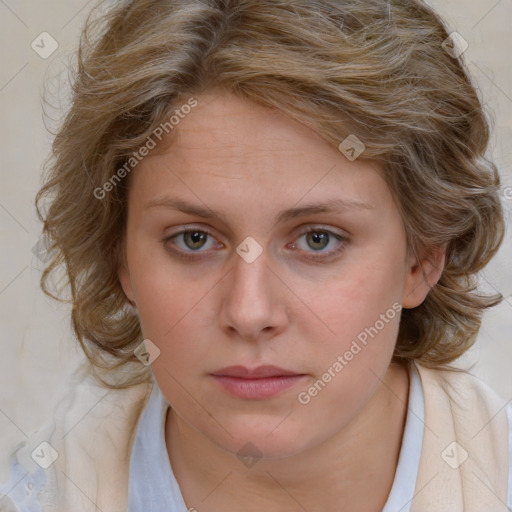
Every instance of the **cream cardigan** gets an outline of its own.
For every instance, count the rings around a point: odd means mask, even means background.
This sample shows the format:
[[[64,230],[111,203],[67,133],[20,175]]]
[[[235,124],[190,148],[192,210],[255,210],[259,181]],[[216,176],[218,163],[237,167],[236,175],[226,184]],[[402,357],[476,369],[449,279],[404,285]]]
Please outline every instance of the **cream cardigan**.
[[[510,497],[509,471],[511,466],[510,408],[487,386],[469,374],[432,370],[417,365],[423,389],[425,408],[425,422],[423,442],[414,498],[411,504],[411,512],[510,512],[506,504]],[[16,451],[17,460],[30,474],[38,468],[31,455],[41,442],[47,441],[58,453],[57,459],[45,471],[48,481],[39,496],[43,512],[123,512],[127,511],[129,463],[139,417],[150,395],[153,382],[142,383],[125,390],[109,390],[99,385],[83,365],[70,382],[69,391],[55,409],[55,415],[52,421],[31,435]],[[47,449],[42,445],[35,453],[48,457]],[[0,500],[0,512],[7,512],[6,500]]]

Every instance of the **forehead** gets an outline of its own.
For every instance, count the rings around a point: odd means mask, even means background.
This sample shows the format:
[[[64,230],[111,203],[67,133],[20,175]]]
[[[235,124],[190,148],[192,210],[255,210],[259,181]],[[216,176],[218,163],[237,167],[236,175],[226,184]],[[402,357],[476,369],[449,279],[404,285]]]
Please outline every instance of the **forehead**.
[[[378,208],[391,198],[378,163],[359,159],[352,162],[311,128],[276,109],[270,109],[231,94],[210,93],[197,96],[198,105],[178,122],[170,144],[164,152],[144,158],[134,176],[134,195],[148,202],[168,192],[175,196],[181,193],[189,199],[222,207],[239,204],[245,207],[261,205],[268,207],[301,202],[305,203],[336,199],[364,202]]]
[[[268,151],[299,153],[311,152],[316,153],[332,149],[316,132],[277,109],[270,109],[253,102],[228,93],[211,93],[198,97],[198,106],[180,122],[178,127],[177,146],[198,151],[209,152],[213,155],[222,155],[230,158],[247,157],[247,151],[259,147]],[[261,151],[256,155],[258,159],[266,156]]]

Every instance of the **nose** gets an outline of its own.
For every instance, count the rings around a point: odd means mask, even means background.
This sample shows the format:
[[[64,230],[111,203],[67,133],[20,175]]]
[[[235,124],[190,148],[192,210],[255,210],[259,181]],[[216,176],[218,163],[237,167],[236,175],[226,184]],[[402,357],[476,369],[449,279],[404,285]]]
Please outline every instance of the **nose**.
[[[265,250],[256,260],[249,263],[237,254],[234,255],[234,267],[225,278],[225,282],[223,286],[223,297],[219,317],[220,327],[231,337],[253,342],[262,339],[268,339],[283,331],[288,323],[288,309],[286,305],[286,289],[269,267],[269,263]]]

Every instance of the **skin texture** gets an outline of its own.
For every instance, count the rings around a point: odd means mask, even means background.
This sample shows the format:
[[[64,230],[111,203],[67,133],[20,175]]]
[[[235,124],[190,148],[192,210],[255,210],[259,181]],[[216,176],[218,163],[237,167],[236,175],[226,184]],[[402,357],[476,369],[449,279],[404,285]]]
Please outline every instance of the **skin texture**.
[[[408,252],[402,219],[378,164],[359,158],[352,163],[311,129],[276,110],[271,110],[228,94],[216,92],[197,96],[198,104],[177,126],[173,143],[163,153],[146,157],[131,177],[126,238],[126,264],[119,268],[119,277],[127,297],[136,305],[145,339],[150,339],[161,351],[151,367],[161,391],[171,406],[166,420],[165,433],[168,455],[187,506],[201,511],[276,510],[379,511],[385,503],[393,481],[404,428],[409,384],[406,367],[390,363],[398,331],[399,313],[306,405],[300,404],[296,396],[317,381],[351,345],[353,340],[397,303],[408,309],[419,305],[441,274],[444,258],[441,250],[423,251],[418,260]],[[296,386],[266,400],[245,400],[231,396],[217,385],[210,373],[230,365],[252,367],[270,363],[306,375]],[[333,199],[366,203],[366,207],[349,206],[335,213],[318,212],[277,222],[274,217],[281,211]],[[222,221],[147,203],[160,201],[168,195],[220,213]],[[250,235],[264,251],[249,264],[235,250]],[[235,455],[247,442],[262,458],[249,468]],[[182,235],[171,237],[186,229],[203,230],[211,234],[198,240]],[[188,260],[178,257],[180,251],[196,258]]]

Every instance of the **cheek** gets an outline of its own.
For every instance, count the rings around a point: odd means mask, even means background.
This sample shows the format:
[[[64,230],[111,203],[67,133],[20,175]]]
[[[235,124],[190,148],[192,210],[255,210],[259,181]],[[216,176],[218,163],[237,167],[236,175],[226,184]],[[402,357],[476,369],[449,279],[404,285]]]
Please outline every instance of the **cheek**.
[[[362,333],[361,339],[367,330],[377,325],[382,343],[393,344],[397,333],[401,302],[404,283],[403,269],[398,258],[379,259],[374,252],[374,256],[356,258],[352,264],[348,263],[337,275],[322,287],[311,293],[311,289],[297,292],[309,297],[308,302],[321,320],[321,322],[308,315],[312,328],[316,329],[321,328],[326,337],[322,344],[323,348],[328,347],[332,350],[347,350],[350,343]],[[304,329],[307,323],[304,318]]]
[[[138,290],[138,301],[137,306],[142,330],[144,337],[149,338],[164,350],[169,350],[170,344],[179,347],[186,343],[190,350],[200,343],[200,333],[204,331],[207,321],[201,303],[205,301],[208,288],[201,286],[189,286],[178,280],[174,280],[167,287],[165,281],[153,282],[148,279]]]
[[[334,333],[318,339],[318,345],[322,349],[314,351],[316,374],[305,386],[298,390],[296,399],[303,417],[315,418],[316,424],[329,425],[329,432],[333,434],[348,423],[364,406],[372,396],[384,378],[393,354],[400,320],[401,305],[399,301],[393,302],[393,295],[376,297],[369,291],[359,286],[357,295],[348,285],[336,288],[336,293],[345,293],[351,298],[337,301],[340,307],[336,310],[332,309],[326,321]]]
[[[132,278],[143,337],[152,341],[160,349],[160,355],[153,365],[155,372],[167,370],[170,374],[183,377],[204,372],[204,360],[208,361],[209,355],[215,348],[212,344],[212,327],[216,317],[211,305],[211,297],[215,292],[215,284],[219,281],[218,277],[203,273],[201,279],[196,278],[178,267],[151,255],[142,255],[139,259],[134,259]]]
[[[401,296],[403,285],[403,269],[399,253],[386,252],[388,257],[384,258],[385,252],[373,251],[367,256],[354,259],[352,264],[347,264],[346,268],[320,292],[311,297],[311,302],[327,328],[323,328],[319,322],[303,322],[300,328],[311,339],[316,339],[316,346],[322,348],[314,353],[316,374],[308,386],[301,389],[302,395],[296,399],[311,416],[328,423],[339,426],[360,409],[372,395],[384,377],[393,354],[399,327],[401,311]],[[319,325],[322,333],[319,337]]]
[[[168,255],[159,242],[144,236],[134,229],[133,243],[128,247],[129,255],[129,266],[131,270],[131,281],[143,334],[146,338],[164,339],[171,333],[177,323],[188,314],[193,313],[194,305],[199,300],[198,295],[204,285],[196,281],[191,276],[189,280],[183,273],[180,266],[172,263]]]
[[[313,325],[304,323],[301,329],[312,340],[316,340],[314,345],[322,349],[315,352],[315,363],[316,377],[329,384],[330,390],[326,395],[342,397],[350,401],[347,393],[352,394],[356,388],[362,393],[375,379],[375,374],[382,377],[392,357],[398,332],[401,312],[401,303],[396,298],[396,294],[384,294],[377,296],[358,287],[358,296],[343,286],[335,289],[333,293],[339,293],[342,298],[345,293],[351,298],[328,302],[322,310],[322,302],[316,302],[323,313],[323,319],[328,328],[325,335],[319,336],[318,329],[314,329]],[[338,307],[333,305],[335,301]]]

